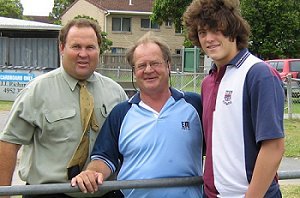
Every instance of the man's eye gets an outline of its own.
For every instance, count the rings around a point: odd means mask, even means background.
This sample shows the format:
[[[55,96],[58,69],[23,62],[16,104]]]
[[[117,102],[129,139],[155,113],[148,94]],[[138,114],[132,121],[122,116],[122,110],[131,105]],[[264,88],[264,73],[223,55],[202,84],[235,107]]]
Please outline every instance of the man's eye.
[[[206,35],[206,31],[198,31],[198,35],[202,37]]]
[[[87,49],[96,49],[96,47],[94,46],[88,46]]]
[[[160,64],[160,62],[151,62],[150,65],[152,67],[158,67]]]
[[[80,49],[80,46],[76,45],[70,47],[73,49]]]
[[[147,64],[138,64],[137,67],[138,69],[142,69],[146,68]]]

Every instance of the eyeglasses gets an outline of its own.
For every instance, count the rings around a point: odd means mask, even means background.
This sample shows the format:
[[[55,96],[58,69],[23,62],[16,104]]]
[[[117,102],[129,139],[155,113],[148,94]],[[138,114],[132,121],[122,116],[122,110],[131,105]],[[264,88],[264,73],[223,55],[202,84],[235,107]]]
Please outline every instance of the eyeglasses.
[[[163,63],[163,61],[150,61],[152,62],[145,63],[141,63],[133,67],[137,69],[136,70],[140,71],[144,71],[147,67],[149,65],[152,69],[156,69],[162,65]]]

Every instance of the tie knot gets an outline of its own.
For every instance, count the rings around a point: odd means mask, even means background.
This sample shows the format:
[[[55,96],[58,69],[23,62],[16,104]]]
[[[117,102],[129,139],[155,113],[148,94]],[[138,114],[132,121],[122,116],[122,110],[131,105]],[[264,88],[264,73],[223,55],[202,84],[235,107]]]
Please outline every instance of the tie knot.
[[[87,85],[87,81],[78,81],[78,83],[80,86],[81,87],[85,87]]]

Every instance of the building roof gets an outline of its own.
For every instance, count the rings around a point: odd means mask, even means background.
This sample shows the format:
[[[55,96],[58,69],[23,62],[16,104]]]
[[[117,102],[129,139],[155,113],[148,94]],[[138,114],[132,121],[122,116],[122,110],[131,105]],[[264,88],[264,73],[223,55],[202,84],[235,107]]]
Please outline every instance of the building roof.
[[[151,14],[152,10],[152,7],[154,0],[84,0],[92,4],[100,9],[110,13],[140,13]],[[73,5],[79,0],[75,1],[74,1],[68,9]]]
[[[51,24],[39,22],[33,21],[24,20],[20,19],[9,18],[5,17],[0,17],[0,29],[11,29],[30,30],[60,30],[62,26],[58,25]]]
[[[28,19],[27,20],[39,22],[51,24],[53,24],[54,20],[50,18],[48,17],[50,16],[41,16],[29,15],[24,16]]]

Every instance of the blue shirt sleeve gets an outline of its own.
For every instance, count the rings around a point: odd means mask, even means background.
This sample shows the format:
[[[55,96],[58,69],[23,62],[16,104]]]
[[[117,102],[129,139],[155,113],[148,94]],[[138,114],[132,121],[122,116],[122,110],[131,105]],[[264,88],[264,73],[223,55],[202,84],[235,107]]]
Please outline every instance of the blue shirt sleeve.
[[[284,137],[283,130],[284,99],[284,92],[280,78],[277,72],[272,68],[263,62],[261,62],[254,65],[249,71],[247,75],[246,80],[244,92],[243,96],[246,103],[243,110],[245,116],[244,119],[248,117],[248,118],[252,120],[243,123],[252,123],[253,130],[255,133],[256,142],[259,142],[263,140],[279,138]],[[244,126],[247,130],[250,126]]]
[[[91,160],[99,159],[103,160],[110,168],[114,172],[119,168],[123,161],[123,157],[120,153],[118,144],[119,140],[120,129],[124,118],[131,106],[131,104],[126,101],[115,106],[110,113],[104,123],[98,135],[94,146],[91,155]]]

